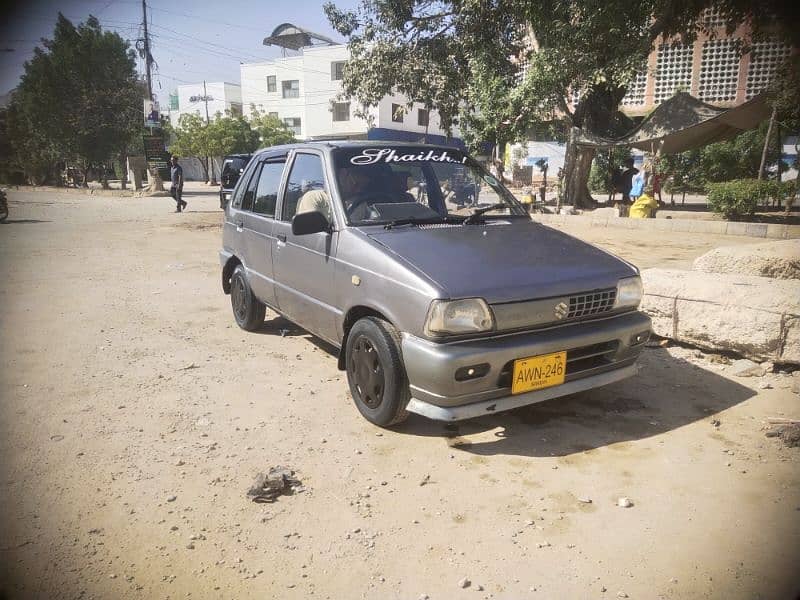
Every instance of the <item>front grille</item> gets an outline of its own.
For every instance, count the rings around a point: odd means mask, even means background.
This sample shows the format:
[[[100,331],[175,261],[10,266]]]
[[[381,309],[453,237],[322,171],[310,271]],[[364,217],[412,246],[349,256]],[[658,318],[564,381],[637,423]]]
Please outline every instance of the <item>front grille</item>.
[[[584,346],[567,350],[565,381],[579,378],[583,372],[612,364],[614,355],[620,343],[616,340],[606,342]],[[511,387],[514,361],[512,360],[505,364],[498,378],[498,387]]]
[[[569,301],[568,312],[566,318],[569,319],[602,313],[612,310],[615,302],[616,294],[616,289],[611,288],[606,290],[579,295],[569,297]]]

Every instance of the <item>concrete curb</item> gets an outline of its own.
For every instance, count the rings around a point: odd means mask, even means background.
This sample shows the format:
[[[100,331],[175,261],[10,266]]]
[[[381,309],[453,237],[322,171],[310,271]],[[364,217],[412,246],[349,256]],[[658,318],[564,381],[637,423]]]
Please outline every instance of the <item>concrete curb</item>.
[[[9,189],[25,192],[45,192],[94,196],[100,196],[126,198],[157,197],[167,197],[170,195],[168,191],[160,192],[149,192],[142,190],[136,190],[128,189],[124,190],[116,189],[88,188],[56,187],[54,186],[17,186]]]
[[[795,239],[800,238],[800,225],[792,225],[718,221],[707,221],[692,219],[634,219],[602,215],[594,216],[590,213],[585,215],[562,215],[540,214],[536,213],[531,216],[533,220],[545,224],[571,224],[595,227],[612,227],[628,229],[655,231],[664,231],[744,236],[773,239]]]

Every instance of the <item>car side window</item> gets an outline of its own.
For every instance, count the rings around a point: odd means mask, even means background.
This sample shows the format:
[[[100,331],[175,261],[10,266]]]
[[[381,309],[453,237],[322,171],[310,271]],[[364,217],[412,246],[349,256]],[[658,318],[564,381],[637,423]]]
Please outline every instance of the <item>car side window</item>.
[[[250,185],[256,178],[253,174],[257,167],[257,163],[253,160],[248,166],[239,181],[234,193],[231,203],[232,207],[238,210],[244,210],[243,202],[246,192]],[[249,207],[245,209],[249,211]]]
[[[326,185],[321,157],[309,154],[298,154],[294,160],[285,190],[283,209],[281,215],[281,221],[290,221],[299,212],[306,212],[310,210],[317,210],[322,213],[332,222],[329,193]]]
[[[246,185],[242,199],[241,210],[247,211],[251,211],[253,207],[253,202],[255,197],[256,189],[259,179],[260,166],[256,168],[255,172]]]
[[[285,163],[285,159],[280,161],[268,162],[262,166],[258,180],[252,207],[252,212],[268,217],[274,217],[276,208],[278,192]]]

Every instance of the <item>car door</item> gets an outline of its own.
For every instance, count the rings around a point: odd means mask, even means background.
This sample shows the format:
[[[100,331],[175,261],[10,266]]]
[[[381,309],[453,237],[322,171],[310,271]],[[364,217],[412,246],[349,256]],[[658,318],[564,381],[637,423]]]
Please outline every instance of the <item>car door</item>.
[[[247,268],[248,261],[245,255],[246,247],[244,228],[246,215],[251,210],[253,195],[247,193],[251,184],[255,185],[254,173],[261,164],[253,162],[248,166],[240,179],[226,208],[223,226],[223,241],[225,248],[240,259]]]
[[[245,213],[244,226],[245,254],[251,288],[258,298],[267,304],[274,307],[276,303],[273,274],[272,254],[274,243],[273,231],[278,195],[286,160],[286,155],[269,157],[261,161],[257,167],[247,191],[245,200],[249,203],[250,210]]]
[[[330,185],[326,178],[322,155],[309,150],[295,152],[290,160],[291,165],[284,189],[280,213],[274,229],[275,238],[273,254],[273,263],[276,297],[279,310],[296,323],[328,341],[336,342],[336,317],[342,313],[336,306],[336,298],[334,292],[334,260],[338,238],[335,223],[332,231],[296,236],[292,234],[291,222],[304,195],[310,193],[316,198],[326,198],[330,204]]]

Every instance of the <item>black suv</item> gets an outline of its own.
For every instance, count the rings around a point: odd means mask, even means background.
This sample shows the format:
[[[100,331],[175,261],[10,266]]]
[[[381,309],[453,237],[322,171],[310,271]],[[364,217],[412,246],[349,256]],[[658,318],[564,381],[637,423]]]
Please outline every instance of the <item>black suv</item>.
[[[225,157],[223,161],[221,175],[220,204],[220,208],[224,209],[240,176],[249,162],[252,156],[251,154],[233,154]]]

